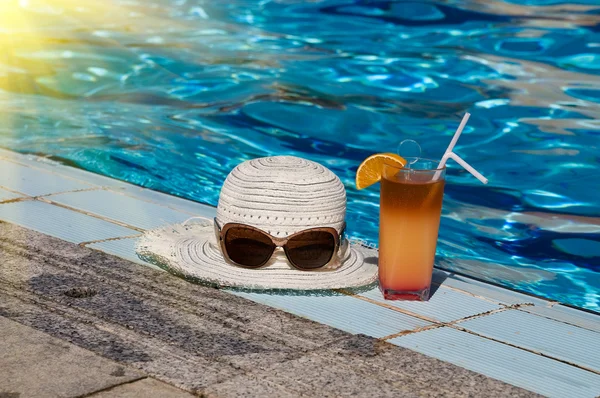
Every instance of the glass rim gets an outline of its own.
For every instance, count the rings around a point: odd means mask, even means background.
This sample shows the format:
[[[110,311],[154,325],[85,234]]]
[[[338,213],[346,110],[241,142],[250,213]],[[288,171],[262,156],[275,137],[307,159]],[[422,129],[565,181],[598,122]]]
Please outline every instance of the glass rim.
[[[437,167],[440,161],[432,160],[434,159],[425,158],[405,157],[404,159],[408,161],[411,159],[416,159],[431,162],[436,166],[434,168],[420,169],[416,169],[405,167],[400,168],[393,165],[388,164],[384,162],[384,167],[387,167],[395,169],[399,171],[409,172],[416,173],[428,173],[438,171],[443,171],[446,169],[446,165],[440,168]]]

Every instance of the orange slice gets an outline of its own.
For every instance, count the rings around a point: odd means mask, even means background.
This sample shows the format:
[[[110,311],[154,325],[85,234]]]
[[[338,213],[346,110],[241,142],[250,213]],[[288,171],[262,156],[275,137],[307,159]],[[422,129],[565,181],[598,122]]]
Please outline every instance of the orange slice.
[[[385,164],[396,167],[401,169],[407,163],[405,159],[400,156],[393,153],[379,153],[371,156],[364,160],[359,167],[356,174],[356,188],[360,190],[370,186],[380,181],[382,177],[384,163]]]

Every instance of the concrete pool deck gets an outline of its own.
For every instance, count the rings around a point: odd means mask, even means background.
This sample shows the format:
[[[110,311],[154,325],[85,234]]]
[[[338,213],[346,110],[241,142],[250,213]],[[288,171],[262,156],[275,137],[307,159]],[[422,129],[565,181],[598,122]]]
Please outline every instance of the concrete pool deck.
[[[38,158],[1,150],[0,155],[0,207],[2,258],[0,273],[0,323],[0,335],[13,336],[41,333],[39,351],[58,344],[73,345],[80,355],[97,361],[99,381],[66,396],[84,395],[112,388],[174,388],[172,394],[237,395],[368,395],[437,396],[530,396],[513,385],[546,396],[595,397],[600,395],[600,358],[596,353],[600,337],[600,316],[441,271],[436,272],[437,289],[429,303],[385,302],[376,289],[359,295],[334,292],[329,296],[285,296],[211,289],[185,282],[137,258],[134,251],[135,240],[144,230],[196,216],[212,217],[216,209]],[[7,382],[0,377],[0,393],[19,393],[9,383],[19,379],[13,375]],[[44,378],[32,373],[29,385]],[[122,381],[110,373],[124,374]],[[23,390],[21,396],[36,396]],[[120,372],[110,366],[124,366]],[[16,366],[0,362],[0,366]]]

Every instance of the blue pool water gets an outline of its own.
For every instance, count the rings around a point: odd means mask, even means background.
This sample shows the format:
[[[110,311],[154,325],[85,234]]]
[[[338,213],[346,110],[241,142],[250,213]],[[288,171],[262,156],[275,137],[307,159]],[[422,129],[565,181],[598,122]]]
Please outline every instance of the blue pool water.
[[[597,0],[565,2],[557,0],[489,1],[478,0],[408,1],[309,0],[219,1],[197,0],[114,0],[103,2],[77,2],[70,0],[7,1],[0,5],[0,124],[0,146],[27,153],[46,154],[88,170],[213,205],[217,203],[219,188],[229,170],[244,159],[276,154],[294,154],[326,164],[345,182],[348,193],[348,223],[350,234],[377,242],[378,187],[358,192],[354,188],[354,174],[359,163],[371,153],[394,150],[402,139],[418,140],[426,157],[441,157],[464,111],[473,114],[455,150],[491,180],[486,187],[454,164],[450,164],[438,249],[437,266],[593,311],[600,311],[600,4]]]

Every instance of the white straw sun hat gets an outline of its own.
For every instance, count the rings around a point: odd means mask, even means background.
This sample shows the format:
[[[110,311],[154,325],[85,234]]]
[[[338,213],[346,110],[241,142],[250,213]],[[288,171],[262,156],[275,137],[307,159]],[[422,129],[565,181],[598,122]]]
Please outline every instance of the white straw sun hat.
[[[137,246],[138,253],[142,258],[157,263],[168,270],[183,277],[214,285],[253,289],[278,289],[311,290],[360,287],[373,283],[377,278],[377,261],[365,261],[365,257],[376,257],[376,252],[356,245],[350,245],[342,235],[339,260],[321,269],[313,271],[299,270],[290,265],[284,253],[280,248],[276,249],[271,259],[263,267],[256,269],[243,268],[225,260],[217,240],[213,220],[194,218],[183,224],[171,225],[146,232],[140,239]],[[282,238],[310,228],[331,227],[341,233],[345,224],[346,202],[346,191],[340,179],[328,169],[317,163],[296,157],[286,156],[276,156],[256,159],[244,162],[233,169],[225,180],[219,198],[216,220],[220,228],[229,223],[246,224],[266,232],[276,238]]]

